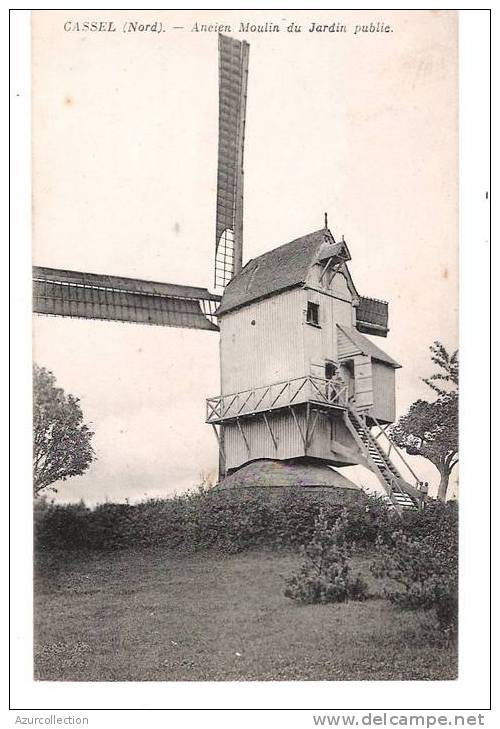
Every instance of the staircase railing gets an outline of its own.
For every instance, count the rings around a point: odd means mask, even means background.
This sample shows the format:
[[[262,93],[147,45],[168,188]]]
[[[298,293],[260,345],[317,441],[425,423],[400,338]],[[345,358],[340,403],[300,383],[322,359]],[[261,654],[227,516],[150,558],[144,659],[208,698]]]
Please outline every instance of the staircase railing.
[[[369,449],[369,444],[371,443],[376,446],[377,452],[381,453],[369,430],[359,415],[353,407],[349,407],[346,421],[352,433],[365,456],[369,461],[379,477],[383,481],[389,496],[392,496],[392,491],[402,491],[401,487],[398,482],[394,474],[390,471],[388,467],[383,471],[377,463],[375,462]],[[359,434],[349,421],[349,413],[353,416],[358,426],[363,432],[366,438],[367,442],[365,443]],[[385,461],[383,454],[380,454],[382,459]]]
[[[400,459],[407,469],[411,474],[415,482],[413,485],[416,490],[418,490],[418,486],[420,482],[419,478],[408,462],[404,457],[401,451],[398,447],[386,432],[386,429],[382,427],[378,420],[372,416],[372,418],[379,430],[374,438],[374,439],[378,439],[379,435],[383,435],[388,442],[390,447],[389,451],[386,455],[390,458],[390,451],[391,449],[395,451]]]
[[[417,489],[405,482],[399,471],[388,455],[381,447],[360,415],[350,403],[345,418],[347,425],[374,471],[377,475],[380,481],[394,505],[399,506],[394,499],[394,494],[406,495],[413,499],[420,500],[420,494]],[[385,469],[382,469],[379,464],[375,461],[370,451],[370,444],[374,447],[376,451],[385,465]],[[366,445],[350,420],[350,415],[352,415],[366,439]],[[396,471],[396,475],[391,469],[391,466]]]

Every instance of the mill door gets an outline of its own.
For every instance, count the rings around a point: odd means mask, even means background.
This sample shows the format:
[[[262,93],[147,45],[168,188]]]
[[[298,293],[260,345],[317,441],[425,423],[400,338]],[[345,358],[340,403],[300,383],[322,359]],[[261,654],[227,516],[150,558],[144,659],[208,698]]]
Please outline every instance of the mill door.
[[[373,389],[372,370],[371,357],[364,355],[356,355],[354,358],[354,397],[355,405],[358,410],[365,410],[373,406]]]
[[[353,402],[355,394],[354,362],[352,359],[343,361],[340,367],[340,372],[344,380],[348,387],[348,401]]]

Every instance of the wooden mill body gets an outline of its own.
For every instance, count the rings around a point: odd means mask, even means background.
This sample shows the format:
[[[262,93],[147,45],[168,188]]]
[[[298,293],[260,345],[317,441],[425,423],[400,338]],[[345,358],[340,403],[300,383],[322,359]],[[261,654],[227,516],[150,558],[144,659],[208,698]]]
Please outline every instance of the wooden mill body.
[[[207,421],[218,427],[222,472],[227,475],[252,460],[265,459],[287,460],[305,459],[335,466],[363,463],[363,456],[346,420],[346,410],[348,402],[371,421],[386,425],[395,419],[395,369],[400,366],[360,331],[386,336],[387,332],[387,303],[358,296],[347,266],[350,255],[345,241],[337,243],[329,230],[324,228],[264,254],[248,262],[226,287],[217,315],[220,332],[221,396],[208,400]]]

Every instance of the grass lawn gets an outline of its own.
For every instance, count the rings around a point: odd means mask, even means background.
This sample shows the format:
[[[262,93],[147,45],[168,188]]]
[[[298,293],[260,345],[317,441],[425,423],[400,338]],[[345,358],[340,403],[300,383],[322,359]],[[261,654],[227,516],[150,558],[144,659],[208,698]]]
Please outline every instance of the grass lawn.
[[[371,599],[364,603],[300,606],[283,596],[284,580],[299,564],[298,554],[258,552],[224,556],[207,553],[184,556],[168,552],[128,550],[112,554],[101,553],[85,557],[48,555],[41,557],[35,580],[35,678],[39,680],[102,681],[249,680],[448,680],[456,678],[457,658],[455,649],[435,647],[426,629],[434,616],[421,612],[399,612],[383,599]],[[357,567],[369,579],[368,558],[357,557]]]

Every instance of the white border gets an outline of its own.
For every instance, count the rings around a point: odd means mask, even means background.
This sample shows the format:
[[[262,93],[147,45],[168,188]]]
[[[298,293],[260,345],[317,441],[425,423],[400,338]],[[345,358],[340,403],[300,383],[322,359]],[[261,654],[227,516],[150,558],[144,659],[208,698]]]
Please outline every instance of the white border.
[[[393,708],[475,710],[485,709],[489,701],[488,489],[487,432],[489,398],[486,357],[489,347],[488,318],[489,270],[488,266],[489,220],[485,195],[489,182],[489,82],[488,11],[466,11],[460,15],[460,113],[461,359],[461,436],[463,444],[461,466],[461,621],[460,678],[455,682],[230,683],[128,683],[74,684],[34,683],[31,677],[31,592],[31,494],[23,494],[21,486],[30,482],[28,453],[31,434],[30,417],[30,302],[29,99],[29,11],[16,11],[12,17],[13,84],[12,89],[12,275],[12,447],[13,458],[12,509],[13,604],[12,705],[21,709],[36,709],[158,708],[305,709],[299,713],[254,715],[253,720],[291,727],[311,723],[310,713],[332,713],[352,706],[372,710]],[[113,722],[136,724],[140,720],[165,722],[160,715],[139,716],[134,712],[119,716],[113,712]],[[91,725],[112,723],[110,712],[91,716]],[[218,726],[234,724],[235,716],[230,712],[216,715]],[[169,721],[191,725],[188,714],[169,713]],[[207,715],[194,714],[191,724],[206,723]],[[237,722],[246,724],[239,713]]]

